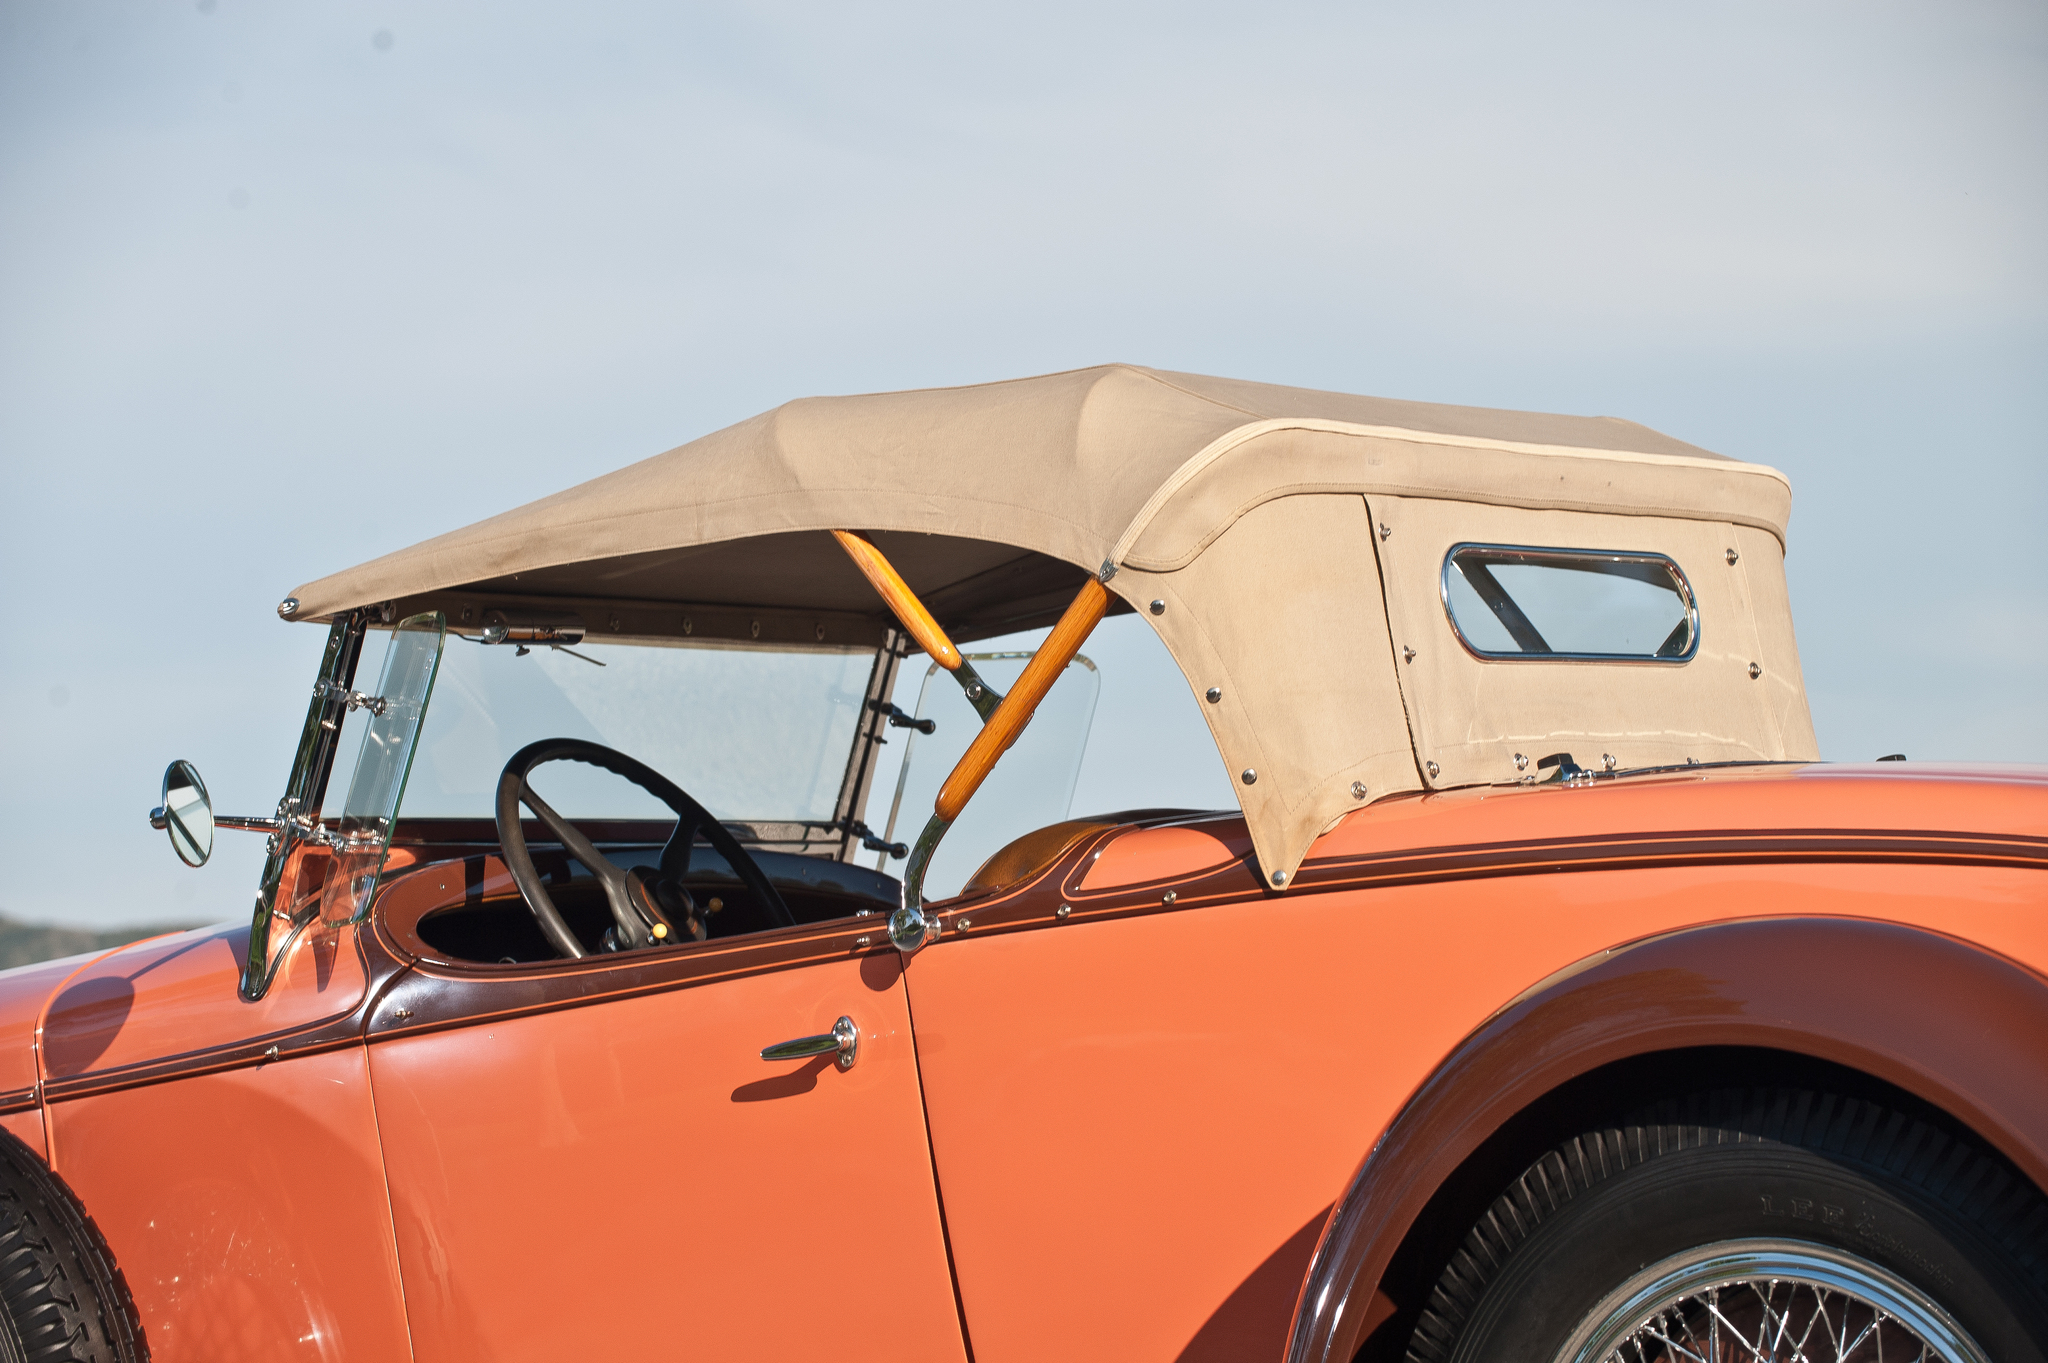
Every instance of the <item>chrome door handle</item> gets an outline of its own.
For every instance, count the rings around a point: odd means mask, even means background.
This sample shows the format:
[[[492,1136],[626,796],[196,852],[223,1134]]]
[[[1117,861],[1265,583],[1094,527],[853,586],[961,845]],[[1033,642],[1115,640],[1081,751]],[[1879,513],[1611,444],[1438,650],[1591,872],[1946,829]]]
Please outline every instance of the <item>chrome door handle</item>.
[[[838,1068],[849,1071],[856,1062],[860,1036],[858,1028],[850,1017],[840,1016],[829,1033],[798,1038],[764,1048],[760,1053],[763,1060],[773,1062],[836,1054]]]

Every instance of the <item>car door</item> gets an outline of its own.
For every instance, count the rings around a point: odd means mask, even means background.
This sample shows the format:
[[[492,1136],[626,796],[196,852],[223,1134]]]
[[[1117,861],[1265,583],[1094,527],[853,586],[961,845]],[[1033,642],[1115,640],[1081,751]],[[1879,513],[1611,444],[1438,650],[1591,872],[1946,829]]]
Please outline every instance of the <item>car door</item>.
[[[370,1063],[415,1356],[425,1363],[587,1357],[964,1359],[938,1205],[901,969],[893,949],[863,947],[858,919],[654,953],[479,970],[422,965],[387,993],[371,1023]],[[850,1068],[831,1055],[764,1064],[764,1046],[831,1031],[843,1016],[859,1031]]]

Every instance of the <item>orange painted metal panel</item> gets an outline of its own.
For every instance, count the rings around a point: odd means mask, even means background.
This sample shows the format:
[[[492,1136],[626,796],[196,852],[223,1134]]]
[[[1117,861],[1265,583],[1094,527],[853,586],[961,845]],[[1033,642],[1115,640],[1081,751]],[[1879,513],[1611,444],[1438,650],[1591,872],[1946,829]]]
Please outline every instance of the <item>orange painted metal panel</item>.
[[[1356,812],[1323,836],[1288,894],[1259,890],[1241,820],[1125,831],[1077,844],[1042,879],[938,905],[952,928],[903,974],[893,952],[843,955],[861,925],[795,930],[721,948],[693,973],[680,957],[468,973],[423,965],[382,993],[367,1061],[360,1042],[370,984],[401,968],[353,930],[297,946],[265,1001],[235,997],[244,930],[206,930],[0,976],[0,1120],[70,1181],[114,1243],[159,1358],[406,1356],[408,1296],[419,1357],[438,1360],[646,1353],[649,1341],[706,1356],[965,1357],[936,1199],[944,1191],[963,1302],[978,1359],[1276,1357],[1326,1209],[1396,1111],[1459,1042],[1522,991],[1617,944],[1696,924],[1769,915],[1862,917],[1926,927],[2048,972],[2048,778],[2038,771],[1791,767],[1395,798]],[[860,1064],[763,1064],[760,1046],[828,1027],[843,1012],[863,1028]],[[887,1302],[841,1284],[886,1269]],[[252,1066],[272,1035],[287,1036],[284,1061]],[[36,1110],[39,1054],[52,1108]]]
[[[1352,815],[1327,833],[1313,849],[1318,859],[1374,852],[1566,837],[1611,837],[1639,832],[1839,830],[1849,833],[1950,831],[1961,836],[2048,836],[2048,772],[2040,768],[1903,768],[1874,764],[1867,766],[1819,765],[1670,773],[1570,788],[1555,785],[1469,788],[1436,795],[1397,798]]]
[[[2022,1175],[2048,1188],[2048,979],[1996,953],[1926,929],[1861,918],[1765,916],[1705,925],[1641,939],[1554,976],[1487,1020],[1410,1099],[1350,1183],[1319,1244],[1289,1342],[1289,1363],[1343,1363],[1393,1306],[1380,1277],[1437,1187],[1518,1112],[1559,1086],[1609,1062],[1647,1054],[1667,1076],[1692,1072],[1656,1051],[1729,1047],[1803,1053],[1897,1085],[1949,1114],[2014,1161]]]
[[[1081,877],[1081,887],[1091,892],[1220,868],[1251,855],[1252,844],[1243,819],[1223,819],[1196,825],[1158,828],[1123,834],[1104,845]],[[1325,851],[1320,843],[1315,852]]]
[[[36,1026],[50,997],[70,976],[93,961],[91,953],[0,971],[0,1094],[27,1090],[39,1081],[36,1046]]]
[[[19,1109],[40,1102],[42,1073],[40,1063],[39,1028],[53,993],[75,974],[93,963],[96,955],[87,953],[0,972],[0,1107]],[[38,1118],[33,1143],[23,1139],[38,1156],[47,1160],[42,1129]]]
[[[154,1363],[232,1363],[236,1360],[403,1360],[410,1356],[364,1051],[361,1046],[53,1103],[50,1116],[62,1176],[95,1217],[135,1297]]]
[[[223,926],[160,937],[110,953],[77,972],[52,999],[42,1033],[45,1078],[62,1080],[195,1053],[347,1015],[362,1000],[367,980],[363,961],[354,947],[354,927],[302,934],[264,999],[250,1004],[236,994],[249,934],[249,928]]]
[[[1051,1357],[1192,1360],[1278,1354],[1322,1214],[1400,1105],[1458,1041],[1498,1008],[1548,975],[1618,943],[1693,923],[1775,914],[1881,917],[1957,935],[2040,969],[2048,960],[2048,876],[2035,869],[1904,863],[1709,864],[1463,879],[1311,894],[981,936],[950,936],[917,957],[909,973],[934,1146],[964,1304],[980,1363]],[[1318,844],[1316,858],[1624,830],[1954,828],[2038,836],[2048,829],[2048,782],[2018,789],[1973,781],[1866,781],[1849,772],[1838,779],[1699,780],[1586,789],[1473,792],[1394,802],[1355,815]],[[1231,859],[1195,829],[1131,832],[1106,845],[1087,888],[1152,881]]]
[[[378,1032],[370,1051],[417,1357],[434,1362],[656,1356],[715,1358],[964,1359],[926,1141],[901,971],[891,952],[411,1035]],[[862,1029],[857,1064],[841,1072],[828,1057],[769,1065],[758,1057],[762,1046],[828,1030],[845,1013]]]
[[[1951,830],[1964,835],[2048,836],[2048,776],[2040,769],[1818,766],[1674,772],[1586,786],[1479,787],[1388,799],[1352,814],[1323,835],[1312,849],[1311,861],[1456,847],[1487,847],[1516,842],[1668,832],[1827,829],[1855,832]],[[1083,888],[1094,891],[1226,865],[1251,852],[1242,820],[1230,819],[1196,825],[1128,832],[1107,845],[1083,878]]]

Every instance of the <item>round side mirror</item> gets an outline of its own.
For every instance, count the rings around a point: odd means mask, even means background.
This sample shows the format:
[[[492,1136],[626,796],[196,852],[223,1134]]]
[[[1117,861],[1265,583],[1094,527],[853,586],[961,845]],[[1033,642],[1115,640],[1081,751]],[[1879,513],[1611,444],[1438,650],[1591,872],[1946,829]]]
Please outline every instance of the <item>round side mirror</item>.
[[[191,763],[181,759],[170,764],[164,775],[162,805],[153,823],[166,829],[176,855],[189,866],[201,867],[210,857],[215,825],[209,797],[200,775]]]

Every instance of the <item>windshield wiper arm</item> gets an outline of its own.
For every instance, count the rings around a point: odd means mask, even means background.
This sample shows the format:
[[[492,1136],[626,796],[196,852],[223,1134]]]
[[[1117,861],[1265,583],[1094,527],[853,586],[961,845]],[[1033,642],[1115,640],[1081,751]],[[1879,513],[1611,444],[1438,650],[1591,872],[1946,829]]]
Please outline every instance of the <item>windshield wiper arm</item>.
[[[884,852],[895,859],[902,860],[910,850],[907,844],[899,842],[891,843],[877,836],[865,822],[857,819],[847,819],[834,826],[860,839],[864,850]]]
[[[893,703],[879,700],[869,702],[872,708],[886,717],[890,728],[910,728],[927,735],[935,733],[936,721],[930,718],[919,719],[909,714]]]

